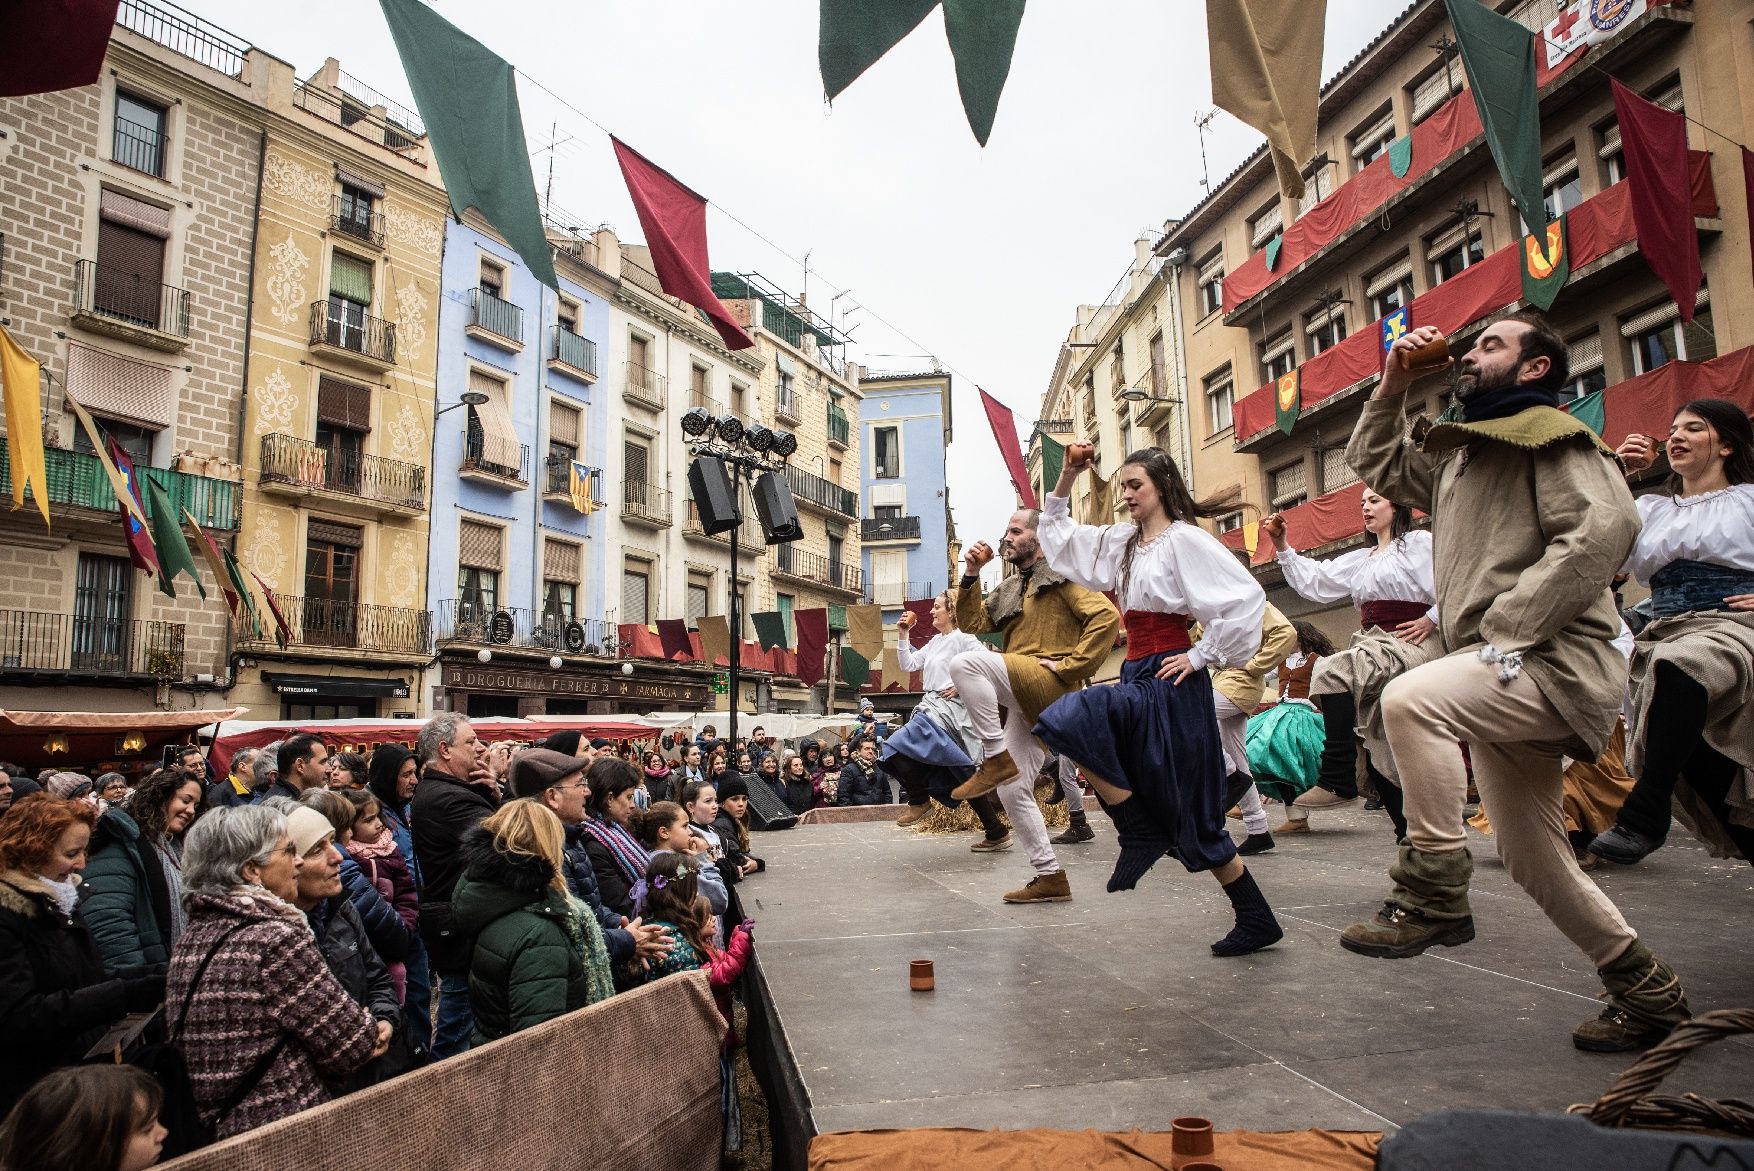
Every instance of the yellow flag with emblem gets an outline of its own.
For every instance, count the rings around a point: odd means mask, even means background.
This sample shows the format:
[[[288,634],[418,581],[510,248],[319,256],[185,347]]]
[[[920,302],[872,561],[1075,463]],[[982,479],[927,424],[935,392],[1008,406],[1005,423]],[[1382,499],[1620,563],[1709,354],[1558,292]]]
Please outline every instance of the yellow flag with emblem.
[[[40,363],[19,347],[9,332],[0,326],[0,378],[4,385],[4,403],[14,512],[23,507],[26,488],[30,488],[47,527],[50,522],[40,389]]]

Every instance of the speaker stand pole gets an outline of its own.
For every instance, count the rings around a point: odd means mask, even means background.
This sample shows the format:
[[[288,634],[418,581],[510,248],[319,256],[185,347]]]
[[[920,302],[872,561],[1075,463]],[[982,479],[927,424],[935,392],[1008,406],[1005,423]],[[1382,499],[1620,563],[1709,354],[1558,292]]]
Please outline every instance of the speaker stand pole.
[[[737,524],[730,532],[730,574],[728,610],[731,616],[731,626],[728,659],[728,723],[727,742],[734,746],[738,732],[740,676],[741,617],[739,603],[739,552],[741,529],[743,518],[740,505],[740,490],[744,476],[743,469],[738,467],[734,485],[732,514]]]

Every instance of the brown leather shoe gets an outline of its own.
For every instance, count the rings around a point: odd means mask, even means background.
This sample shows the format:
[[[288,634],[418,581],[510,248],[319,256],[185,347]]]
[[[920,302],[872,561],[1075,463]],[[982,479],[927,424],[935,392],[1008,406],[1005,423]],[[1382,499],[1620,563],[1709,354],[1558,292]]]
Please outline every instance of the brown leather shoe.
[[[1277,827],[1275,832],[1282,834],[1307,834],[1311,831],[1308,818],[1288,819]]]
[[[894,823],[899,827],[908,827],[914,825],[928,816],[931,808],[930,802],[916,805],[909,805],[907,812]]]
[[[951,796],[959,800],[967,800],[982,796],[995,790],[1006,782],[1016,777],[1019,771],[1009,752],[1002,750],[986,758],[975,774],[952,791]]]
[[[1048,874],[1035,876],[1023,889],[1010,892],[1003,896],[1003,902],[1010,904],[1061,902],[1071,901],[1072,896],[1066,873],[1062,870]]]
[[[984,838],[971,844],[969,848],[971,852],[982,853],[991,853],[1008,851],[1012,848],[1014,840],[1012,835],[1008,832],[999,839],[988,839]]]

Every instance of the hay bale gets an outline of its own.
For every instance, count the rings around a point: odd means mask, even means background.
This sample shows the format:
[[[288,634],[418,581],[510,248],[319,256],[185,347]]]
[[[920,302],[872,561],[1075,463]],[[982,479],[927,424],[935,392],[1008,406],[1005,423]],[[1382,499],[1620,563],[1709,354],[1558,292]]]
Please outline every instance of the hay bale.
[[[980,822],[972,808],[965,801],[952,808],[933,800],[928,815],[911,827],[915,832],[929,834],[951,834],[981,830]],[[1038,783],[1033,794],[1049,830],[1065,828],[1069,823],[1069,815],[1064,802],[1050,803],[1045,799],[1055,791],[1055,783]],[[1000,821],[1010,829],[1008,817],[1001,810]]]

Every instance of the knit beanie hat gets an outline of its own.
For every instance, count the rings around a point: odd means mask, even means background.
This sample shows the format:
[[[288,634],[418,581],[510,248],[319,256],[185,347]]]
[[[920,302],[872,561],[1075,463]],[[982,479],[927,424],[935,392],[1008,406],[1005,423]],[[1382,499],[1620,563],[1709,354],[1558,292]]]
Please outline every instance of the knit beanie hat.
[[[518,798],[537,797],[545,790],[568,776],[586,770],[591,762],[585,759],[544,748],[531,748],[518,753],[512,760],[509,777],[511,791]]]
[[[591,748],[600,751],[613,748],[613,743],[605,738],[599,737],[591,739],[589,743]]]
[[[747,782],[741,774],[730,773],[721,778],[716,786],[717,797],[721,803],[729,798],[741,796],[746,797],[750,794]]]
[[[576,755],[579,749],[582,735],[579,729],[563,729],[540,741],[538,747],[569,756]]]
[[[52,774],[44,783],[44,788],[53,796],[65,799],[75,799],[91,793],[95,787],[92,779],[76,773],[63,771]]]
[[[287,831],[299,855],[303,858],[324,836],[333,837],[335,830],[329,819],[312,807],[301,805],[287,815]]]

